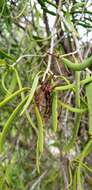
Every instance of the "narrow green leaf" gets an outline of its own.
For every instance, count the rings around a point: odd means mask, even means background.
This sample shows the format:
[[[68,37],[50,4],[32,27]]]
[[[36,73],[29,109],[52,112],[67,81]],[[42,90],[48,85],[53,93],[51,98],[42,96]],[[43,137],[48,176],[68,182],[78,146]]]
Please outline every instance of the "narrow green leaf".
[[[12,121],[13,121],[15,117],[19,112],[23,106],[28,97],[29,96],[26,96],[17,107],[12,113],[8,120],[7,121],[0,136],[0,154],[3,150],[3,147],[6,136],[10,129]]]
[[[22,89],[22,85],[20,77],[18,72],[17,69],[13,68],[15,73],[18,85],[20,90]],[[24,97],[24,93],[22,91],[21,93],[21,99],[25,98]]]
[[[2,75],[2,79],[1,83],[2,81],[2,86],[6,93],[6,96],[9,96],[14,90],[16,86],[17,81],[15,73],[13,72],[12,78],[10,83],[9,86],[8,84],[9,88],[5,87],[8,86],[6,84],[7,80],[7,76],[8,72],[4,72]]]
[[[57,104],[57,92],[55,91],[53,91],[52,98],[52,124],[54,132],[56,132],[57,131],[58,119]]]
[[[59,101],[59,105],[60,105],[65,108],[72,112],[78,113],[82,113],[87,111],[88,110],[85,106],[85,108],[76,108],[72,107],[68,104],[64,103],[61,101]]]
[[[65,91],[66,90],[75,88],[75,84],[70,84],[68,85],[64,85],[56,87],[55,86],[55,91]],[[86,77],[86,79],[80,81],[80,85],[85,85],[90,82],[92,81],[92,77]]]
[[[36,154],[36,168],[38,173],[40,173],[40,159],[39,150],[38,143],[39,143],[37,139],[37,141]]]
[[[16,59],[9,54],[8,54],[2,50],[0,48],[0,56],[2,59],[7,58],[11,60],[16,61]]]
[[[4,72],[2,75],[2,81],[1,79],[2,86],[6,93],[9,95],[9,92],[7,88],[5,83],[7,74],[7,72]]]
[[[37,121],[38,129],[39,127],[38,132],[38,148],[40,153],[43,153],[43,146],[44,142],[43,144],[44,140],[43,129],[43,122],[39,111],[37,106],[35,106],[35,113]]]
[[[88,156],[88,155],[92,150],[92,138],[91,141],[90,139],[84,148],[81,154],[79,161],[79,165],[77,171],[77,176],[78,188],[79,190],[83,190],[83,189],[82,185],[83,187],[82,183],[81,174],[82,164],[84,160],[84,158]]]
[[[92,82],[91,82],[87,84],[86,87],[86,92],[88,104],[89,118],[89,134],[92,135]]]
[[[37,135],[37,129],[30,116],[29,112],[26,110],[25,114],[26,112],[26,116],[31,126],[32,126],[36,133]],[[18,72],[17,69],[13,68],[15,72],[17,81],[18,83],[20,91],[22,89],[22,85],[20,77]],[[22,90],[21,94],[21,98],[23,101],[24,97],[24,92]]]
[[[8,90],[10,94],[13,92],[16,87],[17,81],[17,79],[15,73],[13,73],[11,82],[10,83],[9,89]]]
[[[39,78],[38,75],[39,74],[37,74],[33,82],[33,84],[30,92],[29,97],[20,115],[22,115],[26,110],[27,109],[31,102],[37,87]]]
[[[22,88],[22,89],[17,91],[6,98],[0,102],[0,107],[4,106],[5,104],[9,102],[9,101],[15,97],[23,91],[26,91],[30,89],[27,87],[24,88]]]

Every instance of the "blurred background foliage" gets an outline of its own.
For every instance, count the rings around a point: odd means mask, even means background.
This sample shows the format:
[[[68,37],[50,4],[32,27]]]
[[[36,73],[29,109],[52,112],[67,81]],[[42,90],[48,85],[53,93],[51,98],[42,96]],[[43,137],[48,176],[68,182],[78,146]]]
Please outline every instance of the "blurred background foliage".
[[[1,0],[0,3],[0,103],[3,101],[10,97],[20,89],[23,88],[28,88],[24,91],[19,93],[19,95],[12,98],[3,106],[0,105],[0,127],[1,137],[3,130],[7,124],[8,119],[23,99],[29,95],[29,91],[32,86],[34,91],[32,99],[28,105],[26,111],[20,116],[21,112],[24,107],[21,108],[17,115],[13,117],[12,122],[9,121],[9,127],[8,132],[5,132],[5,138],[3,144],[3,150],[0,155],[0,190],[67,190],[65,189],[73,190],[92,189],[92,154],[87,150],[89,154],[85,153],[86,157],[85,162],[80,158],[81,153],[84,149],[86,144],[90,138],[88,132],[88,111],[84,112],[79,122],[80,128],[74,138],[71,149],[68,146],[73,133],[75,128],[76,110],[71,112],[70,109],[75,108],[80,108],[76,102],[76,93],[72,90],[70,88],[65,91],[58,91],[58,108],[54,106],[56,113],[58,111],[58,116],[51,111],[52,101],[57,101],[53,97],[54,86],[61,86],[76,82],[76,74],[65,66],[63,64],[60,56],[68,54],[68,58],[72,61],[76,60],[81,62],[92,54],[92,2],[84,0],[64,0],[60,1],[50,0]],[[80,99],[82,109],[88,109],[87,98],[85,94],[85,86],[80,87]],[[85,79],[87,75],[91,75],[91,67],[86,71],[82,71],[80,75],[81,80]],[[43,82],[43,79],[50,57],[51,59],[51,67]],[[39,145],[41,138],[43,138],[44,144],[44,150],[41,152]],[[33,83],[38,73],[40,73],[37,85],[33,86]],[[40,127],[44,122],[44,128],[42,133],[44,137],[40,137]],[[57,122],[58,118],[58,129],[53,128],[53,122]],[[54,43],[53,50],[51,53],[51,43],[54,37]],[[81,168],[81,172],[77,169],[80,168],[80,162],[82,162]],[[38,107],[38,113],[35,107],[35,103]],[[52,121],[54,116],[54,121]]]

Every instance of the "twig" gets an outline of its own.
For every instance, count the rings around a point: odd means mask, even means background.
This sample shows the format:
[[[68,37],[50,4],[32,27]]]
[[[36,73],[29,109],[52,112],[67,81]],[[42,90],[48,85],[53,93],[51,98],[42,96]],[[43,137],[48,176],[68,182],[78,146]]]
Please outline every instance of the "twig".
[[[69,32],[71,32],[76,46],[76,50],[78,53],[80,59],[82,62],[82,56],[79,45],[78,40],[75,34],[75,33],[72,28],[71,24],[68,23],[64,17],[62,12],[59,11],[58,13],[65,26],[66,26]]]
[[[29,190],[34,190],[36,187],[42,180],[47,173],[47,169],[36,181],[30,188]]]
[[[51,40],[50,53],[48,60],[48,63],[47,68],[44,74],[42,82],[43,81],[44,81],[46,76],[48,73],[50,69],[52,59],[53,49],[54,45],[55,33],[55,23],[52,30],[52,33],[51,37],[52,35]]]
[[[92,43],[89,43],[89,45],[88,49],[85,53],[84,57],[87,58],[90,51],[92,47]]]
[[[54,23],[51,34],[51,38],[50,51],[50,55],[49,55],[47,68],[43,76],[42,82],[43,81],[44,81],[46,77],[46,76],[48,73],[50,69],[52,60],[52,56],[54,47],[55,35],[55,30],[58,19],[58,13],[61,8],[61,1],[59,1],[59,4],[57,13],[56,18],[54,22]]]
[[[60,58],[65,57],[71,55],[77,54],[77,49],[76,51],[65,54],[64,54],[60,56],[53,53],[52,55],[56,57],[56,58]],[[46,53],[51,55],[51,53],[49,52]]]
[[[26,54],[21,56],[15,61],[17,62],[14,62],[12,66],[14,66],[19,63],[21,59],[28,57],[45,57],[46,55],[47,54],[42,55],[30,54]]]

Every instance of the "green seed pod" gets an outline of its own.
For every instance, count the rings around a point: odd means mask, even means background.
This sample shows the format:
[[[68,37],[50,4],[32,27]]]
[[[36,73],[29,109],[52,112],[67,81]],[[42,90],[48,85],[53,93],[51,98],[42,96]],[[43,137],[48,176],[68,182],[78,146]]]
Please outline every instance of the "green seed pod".
[[[90,56],[90,57],[83,61],[83,63],[78,64],[80,63],[73,63],[69,60],[65,58],[62,58],[64,65],[65,65],[69,68],[74,71],[79,71],[83,70],[88,67],[92,65],[92,56]]]
[[[92,135],[92,82],[90,82],[90,83],[86,85],[86,92],[88,104],[89,118],[89,134]]]
[[[53,91],[52,98],[52,124],[54,132],[58,131],[57,130],[58,118],[57,105],[57,92],[55,91]]]
[[[37,121],[38,129],[38,148],[40,153],[43,153],[43,147],[44,141],[43,128],[43,122],[39,111],[37,106],[35,106],[35,112]]]

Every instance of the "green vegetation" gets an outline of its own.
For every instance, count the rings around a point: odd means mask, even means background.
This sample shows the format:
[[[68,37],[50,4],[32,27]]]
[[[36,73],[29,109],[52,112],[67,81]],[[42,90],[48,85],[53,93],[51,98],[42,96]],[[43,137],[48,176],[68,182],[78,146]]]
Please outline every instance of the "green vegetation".
[[[63,0],[25,0],[5,0],[1,0],[0,3],[0,190],[78,190],[92,190],[92,39],[88,39],[92,28],[92,13],[90,9],[92,5],[91,1],[82,0],[82,1],[77,0],[73,1]]]

